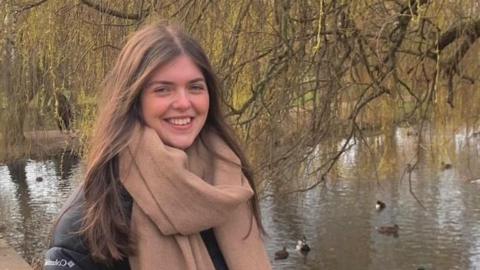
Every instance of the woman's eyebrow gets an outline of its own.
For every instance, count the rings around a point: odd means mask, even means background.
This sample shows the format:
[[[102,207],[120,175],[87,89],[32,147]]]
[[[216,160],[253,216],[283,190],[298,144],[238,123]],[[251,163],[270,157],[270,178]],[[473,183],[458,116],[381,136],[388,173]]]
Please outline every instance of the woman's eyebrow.
[[[203,78],[196,78],[194,79],[189,81],[189,83],[201,82],[205,82],[205,79]]]
[[[175,83],[171,81],[161,80],[156,80],[149,82],[146,86],[146,88],[151,87],[153,85],[159,84],[166,85],[171,85],[175,84]],[[200,77],[198,78],[196,78],[189,81],[188,83],[204,82],[205,84],[205,79]]]
[[[150,87],[150,86],[158,84],[169,85],[173,85],[174,83],[170,81],[158,80],[154,81],[152,81],[147,84],[146,87]]]

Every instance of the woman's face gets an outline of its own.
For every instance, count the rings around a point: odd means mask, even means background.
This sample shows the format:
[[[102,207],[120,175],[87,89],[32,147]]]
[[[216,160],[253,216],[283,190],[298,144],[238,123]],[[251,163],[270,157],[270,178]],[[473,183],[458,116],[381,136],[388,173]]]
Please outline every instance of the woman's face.
[[[185,149],[191,146],[205,124],[209,108],[209,96],[206,81],[201,71],[188,56],[181,55],[155,71],[143,90],[141,97],[141,102],[142,114],[147,126],[155,130],[163,142],[167,145],[181,149]]]

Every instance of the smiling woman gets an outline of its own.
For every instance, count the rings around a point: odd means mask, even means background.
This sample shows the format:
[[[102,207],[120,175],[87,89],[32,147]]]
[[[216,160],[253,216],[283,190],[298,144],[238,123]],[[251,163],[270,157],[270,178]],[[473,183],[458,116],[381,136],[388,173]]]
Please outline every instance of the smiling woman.
[[[51,247],[46,253],[44,269],[63,269],[55,261],[68,260],[72,269],[272,269],[262,240],[263,228],[259,217],[258,202],[252,175],[244,155],[220,110],[218,94],[220,88],[207,57],[197,42],[178,28],[158,23],[143,28],[132,35],[120,53],[116,63],[103,84],[103,98],[96,128],[91,142],[84,181],[68,202],[55,225]]]
[[[188,56],[182,55],[173,60],[169,63],[161,67],[153,73],[142,94],[141,101],[142,115],[145,123],[156,131],[162,141],[167,145],[181,149],[187,149],[192,144],[204,125],[207,117],[209,105],[209,98],[208,91],[205,80],[201,71]]]

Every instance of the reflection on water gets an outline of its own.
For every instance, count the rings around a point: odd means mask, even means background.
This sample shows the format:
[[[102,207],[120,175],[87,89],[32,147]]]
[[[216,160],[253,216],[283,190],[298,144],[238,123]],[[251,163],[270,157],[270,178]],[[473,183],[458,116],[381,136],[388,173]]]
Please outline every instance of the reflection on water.
[[[352,145],[349,152],[340,159],[334,175],[324,185],[308,192],[287,197],[268,197],[262,203],[265,224],[270,234],[267,244],[270,255],[286,244],[291,256],[287,260],[273,261],[274,269],[416,269],[420,267],[427,269],[480,269],[480,183],[471,183],[467,180],[480,177],[479,139],[473,139],[463,133],[447,138],[433,138],[429,133],[422,139],[419,153],[418,137],[406,135],[407,130],[398,129],[393,138],[373,137],[367,139],[368,145]],[[306,234],[312,249],[306,258],[295,250],[295,241]],[[398,238],[379,234],[375,228],[384,225],[398,224],[400,229]],[[421,202],[425,209],[417,202],[410,192],[408,174],[404,172],[408,163],[415,163],[417,158],[418,162],[410,177],[411,189]],[[426,151],[435,147],[427,143],[435,140],[444,141],[440,151]],[[387,203],[387,207],[381,212],[376,211],[375,206],[377,198]],[[442,161],[453,163],[452,169],[443,170],[440,165]],[[338,149],[346,142],[339,141]],[[313,156],[310,162],[316,162]]]
[[[480,269],[480,184],[466,181],[480,176],[479,152],[480,138],[472,138],[467,134],[454,134],[448,137],[435,137],[430,134],[421,139],[423,151],[418,152],[418,138],[407,134],[406,130],[398,129],[392,138],[372,137],[367,139],[368,146],[356,144],[339,160],[335,172],[325,184],[305,193],[282,196],[267,197],[262,201],[263,217],[268,234],[267,247],[270,255],[285,245],[290,253],[288,260],[272,261],[275,269],[416,269],[420,267],[427,269]],[[5,237],[22,255],[30,259],[44,251],[51,222],[81,174],[78,161],[64,156],[41,162],[29,160],[0,167],[0,224],[6,224]],[[374,227],[398,224],[400,229],[398,238],[379,234]],[[301,239],[305,234],[312,249],[306,257],[294,250],[297,239]],[[375,210],[376,199],[384,201],[388,206],[381,212]],[[406,164],[419,161],[409,177],[405,172]],[[453,169],[443,170],[440,165],[442,161],[452,163]],[[317,160],[314,156],[306,167],[307,174]],[[444,146],[438,150],[428,142],[438,141]],[[420,205],[411,194],[409,184],[425,208]],[[38,176],[42,176],[44,180],[40,182],[35,181]],[[316,156],[323,150],[319,146]]]
[[[75,182],[72,177],[78,170],[78,159],[68,155],[59,155],[47,161],[22,160],[0,167],[0,224],[5,229],[1,233],[12,246],[29,262],[45,248],[52,221],[70,192],[73,183]]]

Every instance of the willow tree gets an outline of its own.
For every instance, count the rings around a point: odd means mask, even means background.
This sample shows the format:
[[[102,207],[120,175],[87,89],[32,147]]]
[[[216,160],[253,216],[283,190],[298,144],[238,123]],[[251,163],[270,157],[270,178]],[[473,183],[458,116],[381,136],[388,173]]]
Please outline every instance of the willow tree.
[[[264,184],[288,182],[306,169],[305,163],[309,162],[308,173],[316,175],[319,180],[303,188],[311,188],[321,182],[341,155],[354,142],[360,142],[365,131],[378,130],[389,135],[395,126],[407,123],[420,123],[438,113],[469,101],[473,111],[480,112],[478,94],[469,99],[465,97],[478,83],[475,75],[478,71],[478,39],[480,35],[479,5],[477,1],[377,0],[352,1],[336,0],[301,1],[285,0],[247,0],[229,1],[189,0],[148,1],[92,0],[2,1],[2,17],[15,18],[4,21],[5,34],[1,38],[3,63],[18,67],[3,71],[1,94],[5,110],[9,115],[22,116],[26,107],[35,111],[40,124],[37,128],[52,128],[53,119],[60,117],[59,100],[66,100],[73,113],[73,128],[83,139],[87,138],[96,110],[95,103],[98,87],[128,34],[143,24],[161,18],[180,23],[201,42],[209,54],[223,84],[221,96],[229,120],[237,130],[253,161]],[[319,143],[332,139],[344,142],[340,148],[325,149],[317,153]],[[22,138],[22,129],[4,129],[4,137]],[[5,127],[14,124],[23,128],[25,119],[7,117]],[[321,155],[321,163],[311,163],[308,158]],[[7,130],[17,134],[7,136]],[[8,100],[16,100],[14,107]]]

